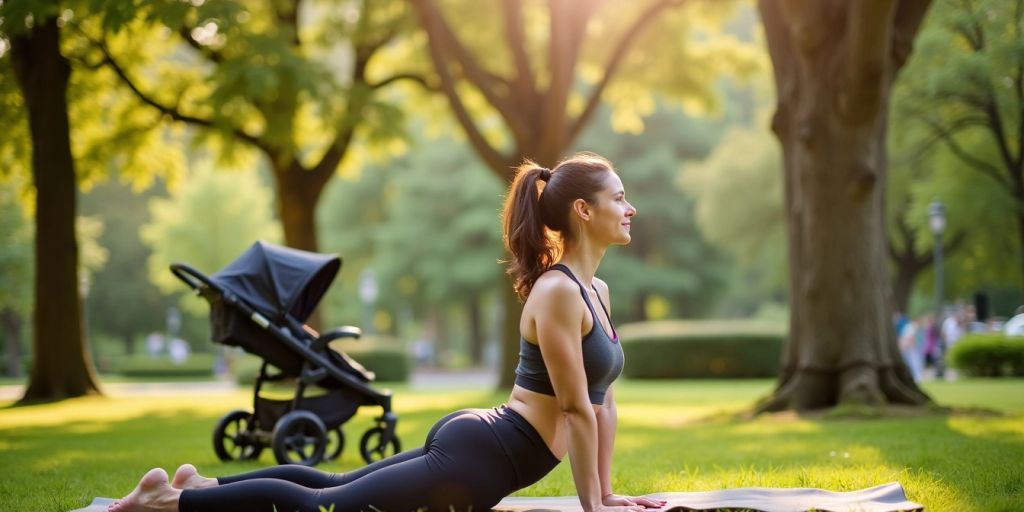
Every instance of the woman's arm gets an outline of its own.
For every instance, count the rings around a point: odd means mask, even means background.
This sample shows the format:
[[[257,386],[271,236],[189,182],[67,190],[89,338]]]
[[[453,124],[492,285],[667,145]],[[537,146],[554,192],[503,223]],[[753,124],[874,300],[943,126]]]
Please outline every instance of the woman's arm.
[[[582,325],[586,309],[579,295],[579,290],[575,283],[552,279],[538,281],[531,293],[531,299],[535,299],[535,321],[539,346],[567,427],[569,455],[573,478],[582,507],[587,512],[602,508],[601,484],[598,468],[598,429],[596,415],[589,399],[582,354]]]
[[[611,482],[611,464],[617,425],[617,412],[612,387],[609,387],[605,396],[604,404],[596,414],[597,418],[598,438],[598,468],[602,498],[613,493]]]

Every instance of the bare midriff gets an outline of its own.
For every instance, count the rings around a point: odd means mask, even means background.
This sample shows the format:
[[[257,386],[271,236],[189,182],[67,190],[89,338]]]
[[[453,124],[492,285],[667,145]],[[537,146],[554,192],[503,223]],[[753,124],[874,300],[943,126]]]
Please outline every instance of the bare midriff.
[[[568,450],[567,426],[565,422],[563,413],[556,397],[535,392],[515,385],[506,405],[522,416],[535,428],[547,445],[552,454],[559,459],[563,459]],[[600,409],[601,405],[593,405],[595,413]]]

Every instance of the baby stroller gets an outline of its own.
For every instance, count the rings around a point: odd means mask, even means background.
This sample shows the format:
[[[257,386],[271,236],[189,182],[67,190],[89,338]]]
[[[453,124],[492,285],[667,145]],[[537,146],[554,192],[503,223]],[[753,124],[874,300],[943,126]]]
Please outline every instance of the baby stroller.
[[[391,390],[378,391],[368,385],[375,376],[348,356],[329,347],[331,340],[360,337],[361,330],[347,325],[319,335],[303,323],[313,311],[340,269],[341,257],[297,250],[258,241],[236,260],[209,277],[182,263],[171,264],[171,271],[210,303],[211,341],[241,348],[263,359],[254,389],[253,410],[234,410],[220,419],[213,431],[214,450],[221,460],[256,460],[265,447],[271,447],[278,464],[294,463],[311,466],[340,456],[345,443],[341,426],[363,405],[380,406],[384,412],[361,438],[360,451],[366,463],[400,452],[400,442],[395,433],[397,416],[391,411]],[[295,396],[284,399],[265,396],[260,390],[267,381],[296,381]]]

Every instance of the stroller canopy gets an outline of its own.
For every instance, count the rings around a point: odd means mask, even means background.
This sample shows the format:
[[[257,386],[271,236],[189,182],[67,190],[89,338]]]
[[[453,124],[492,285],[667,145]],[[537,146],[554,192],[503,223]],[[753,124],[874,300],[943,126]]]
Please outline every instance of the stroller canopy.
[[[336,255],[321,254],[289,248],[265,242],[259,240],[237,259],[210,277],[215,284],[241,297],[252,306],[263,313],[279,318],[289,313],[300,322],[304,322],[313,311],[334,279],[341,266],[341,258]]]

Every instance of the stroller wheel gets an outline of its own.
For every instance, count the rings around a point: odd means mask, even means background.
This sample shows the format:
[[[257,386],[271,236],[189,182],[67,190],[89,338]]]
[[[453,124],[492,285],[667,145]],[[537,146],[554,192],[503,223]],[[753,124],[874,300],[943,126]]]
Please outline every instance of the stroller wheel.
[[[213,440],[214,450],[221,461],[244,460],[253,460],[257,459],[263,448],[257,439],[252,429],[252,414],[245,410],[234,410],[222,417],[215,426],[213,433]]]
[[[368,464],[388,457],[401,452],[401,445],[397,435],[392,432],[390,442],[386,443],[382,442],[385,432],[385,428],[379,426],[369,429],[363,436],[360,443],[360,448],[363,459]]]
[[[314,466],[323,460],[327,444],[327,434],[322,420],[310,411],[302,410],[293,410],[280,418],[274,428],[272,445],[275,458],[279,464],[299,464],[309,466]]]
[[[327,443],[325,451],[325,461],[331,461],[336,460],[341,454],[344,448],[345,441],[345,437],[341,427],[340,426],[327,431]]]

